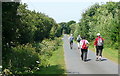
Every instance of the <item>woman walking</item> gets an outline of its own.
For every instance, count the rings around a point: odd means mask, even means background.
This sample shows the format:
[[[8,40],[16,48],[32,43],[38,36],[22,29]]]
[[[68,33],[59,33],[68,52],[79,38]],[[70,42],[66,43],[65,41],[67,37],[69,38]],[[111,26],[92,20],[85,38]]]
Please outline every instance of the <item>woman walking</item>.
[[[83,61],[87,61],[87,57],[88,47],[89,42],[84,38],[86,37],[82,37],[82,40],[80,41],[81,51],[81,58]]]

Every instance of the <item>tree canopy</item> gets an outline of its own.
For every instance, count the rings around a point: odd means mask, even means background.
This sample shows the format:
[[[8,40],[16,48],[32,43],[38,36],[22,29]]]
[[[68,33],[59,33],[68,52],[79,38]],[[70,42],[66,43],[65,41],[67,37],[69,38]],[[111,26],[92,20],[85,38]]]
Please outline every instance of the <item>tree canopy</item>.
[[[78,28],[80,29],[72,29],[71,33],[72,32],[75,30],[74,34],[77,34],[75,33],[79,30],[78,34],[76,35],[86,36],[87,39],[90,40],[94,40],[94,37],[95,39],[97,33],[101,33],[101,35],[105,40],[105,42],[106,46],[110,47],[112,46],[117,49],[118,49],[119,46],[118,45],[119,38],[118,40],[119,32],[120,17],[119,19],[120,12],[120,2],[107,2],[106,4],[98,5],[100,4],[95,4],[93,5],[84,12],[83,11],[82,18],[81,17],[80,22],[78,23],[80,27]],[[72,26],[71,24],[71,27],[74,27],[74,25]],[[78,27],[77,25],[76,28]]]

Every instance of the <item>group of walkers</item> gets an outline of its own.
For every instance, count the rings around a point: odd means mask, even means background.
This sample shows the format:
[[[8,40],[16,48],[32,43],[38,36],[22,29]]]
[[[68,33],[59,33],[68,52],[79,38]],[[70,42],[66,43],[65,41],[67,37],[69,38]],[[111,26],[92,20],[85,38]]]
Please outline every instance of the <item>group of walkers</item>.
[[[81,37],[79,34],[77,38],[76,41],[77,39],[78,49],[82,50],[81,51],[81,58],[83,61],[87,61],[87,56],[88,48],[90,44],[88,41],[87,39],[86,41],[86,37]],[[101,60],[102,56],[102,52],[103,48],[104,40],[100,35],[100,33],[97,33],[97,36],[94,41],[94,47],[96,50],[96,61]],[[72,35],[72,33],[69,38],[70,46],[71,50],[73,46],[73,42],[74,38]]]

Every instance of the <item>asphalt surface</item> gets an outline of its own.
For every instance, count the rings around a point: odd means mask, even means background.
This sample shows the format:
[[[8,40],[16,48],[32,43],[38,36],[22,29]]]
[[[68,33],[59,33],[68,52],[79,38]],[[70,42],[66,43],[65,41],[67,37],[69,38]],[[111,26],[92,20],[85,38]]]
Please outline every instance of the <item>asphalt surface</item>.
[[[102,58],[102,61],[98,61],[94,60],[96,59],[95,53],[94,52],[89,50],[88,52],[88,56],[87,57],[88,61],[86,62],[82,61],[80,57],[80,52],[81,54],[80,50],[77,49],[77,44],[75,43],[73,43],[73,49],[70,49],[68,38],[68,36],[66,35],[64,35],[63,40],[64,44],[63,47],[64,45],[64,50],[65,62],[67,70],[67,74],[118,74],[118,64],[113,62],[106,58]]]

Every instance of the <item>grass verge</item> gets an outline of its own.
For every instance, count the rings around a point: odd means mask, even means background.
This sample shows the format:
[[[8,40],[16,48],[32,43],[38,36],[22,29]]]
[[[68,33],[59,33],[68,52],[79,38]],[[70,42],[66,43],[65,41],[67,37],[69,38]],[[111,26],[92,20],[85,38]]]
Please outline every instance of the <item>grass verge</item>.
[[[64,53],[62,44],[62,42],[60,46],[59,45],[57,50],[53,52],[52,56],[49,61],[50,65],[50,66],[46,68],[42,68],[41,70],[36,72],[36,74],[65,74],[66,71],[65,68],[66,70],[64,58]]]

